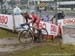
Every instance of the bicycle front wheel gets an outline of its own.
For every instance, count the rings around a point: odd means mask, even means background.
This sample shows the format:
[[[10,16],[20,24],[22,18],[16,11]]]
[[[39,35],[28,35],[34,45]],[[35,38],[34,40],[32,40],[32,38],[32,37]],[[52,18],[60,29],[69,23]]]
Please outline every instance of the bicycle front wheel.
[[[18,36],[19,40],[20,43],[25,44],[31,44],[33,39],[32,33],[26,30],[22,30],[24,31],[19,32]]]

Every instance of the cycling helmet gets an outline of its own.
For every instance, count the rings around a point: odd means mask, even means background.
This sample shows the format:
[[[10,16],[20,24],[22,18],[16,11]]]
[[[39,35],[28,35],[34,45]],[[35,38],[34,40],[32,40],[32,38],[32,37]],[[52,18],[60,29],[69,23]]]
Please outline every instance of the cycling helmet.
[[[26,14],[28,12],[26,11],[22,11],[21,14]]]

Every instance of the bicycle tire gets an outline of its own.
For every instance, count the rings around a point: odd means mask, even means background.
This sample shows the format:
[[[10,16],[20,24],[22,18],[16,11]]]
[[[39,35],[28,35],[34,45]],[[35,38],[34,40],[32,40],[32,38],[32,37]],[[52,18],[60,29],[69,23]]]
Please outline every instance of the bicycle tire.
[[[33,40],[33,36],[31,32],[26,30],[21,30],[23,31],[20,31],[18,35],[18,39],[20,43],[25,45],[26,44],[31,44]]]
[[[42,41],[47,39],[48,35],[48,31],[45,29],[37,29],[39,30],[35,29],[36,32],[37,30],[36,36],[38,40],[38,41]],[[46,35],[43,34],[43,30],[44,31]],[[40,32],[39,33],[39,31],[40,31]]]

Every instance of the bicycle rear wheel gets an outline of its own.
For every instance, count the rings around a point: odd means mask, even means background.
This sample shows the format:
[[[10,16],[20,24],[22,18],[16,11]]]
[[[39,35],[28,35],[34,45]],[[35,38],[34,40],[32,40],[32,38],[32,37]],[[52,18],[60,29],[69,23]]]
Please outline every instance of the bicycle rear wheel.
[[[22,30],[24,31],[19,32],[18,36],[19,40],[20,43],[25,45],[26,44],[31,44],[33,40],[33,36],[31,32],[26,30]]]
[[[37,37],[37,39],[39,42],[42,41],[47,40],[48,35],[48,31],[45,29],[35,29],[36,32],[37,30],[35,37]]]

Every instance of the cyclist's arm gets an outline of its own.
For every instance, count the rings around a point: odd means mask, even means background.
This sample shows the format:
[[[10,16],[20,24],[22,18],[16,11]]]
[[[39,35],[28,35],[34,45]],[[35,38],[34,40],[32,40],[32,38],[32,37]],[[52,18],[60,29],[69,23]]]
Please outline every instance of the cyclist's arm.
[[[29,15],[28,18],[28,19],[32,19]]]

